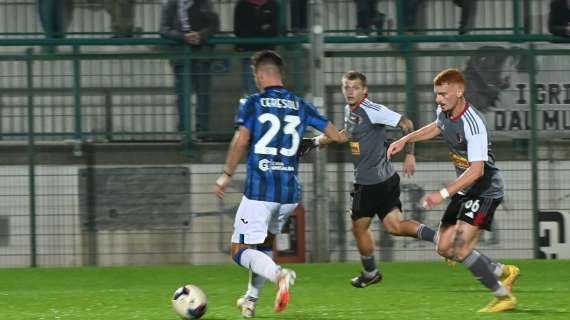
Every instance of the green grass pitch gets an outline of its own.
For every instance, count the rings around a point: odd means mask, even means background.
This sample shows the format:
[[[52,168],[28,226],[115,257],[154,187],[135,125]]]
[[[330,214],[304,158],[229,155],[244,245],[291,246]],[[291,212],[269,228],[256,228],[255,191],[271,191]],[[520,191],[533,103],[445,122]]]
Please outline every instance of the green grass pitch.
[[[282,313],[273,313],[274,285],[268,282],[259,302],[256,318],[263,319],[515,319],[570,319],[570,261],[532,260],[511,261],[521,268],[521,276],[513,291],[520,302],[517,310],[499,314],[477,314],[477,310],[487,304],[492,298],[491,294],[472,277],[462,265],[451,268],[442,262],[412,262],[380,263],[384,278],[383,282],[365,289],[357,289],[350,286],[349,279],[359,272],[359,265],[354,263],[307,264],[290,265],[297,273],[297,282],[292,291],[292,299],[288,308]],[[213,266],[121,267],[111,268],[68,268],[0,269],[0,320],[51,319],[72,320],[159,319],[177,319],[170,305],[171,295],[177,287],[187,283],[198,285],[205,290],[209,299],[208,311],[203,319],[242,319],[234,303],[246,288],[247,273],[243,268],[230,264]]]

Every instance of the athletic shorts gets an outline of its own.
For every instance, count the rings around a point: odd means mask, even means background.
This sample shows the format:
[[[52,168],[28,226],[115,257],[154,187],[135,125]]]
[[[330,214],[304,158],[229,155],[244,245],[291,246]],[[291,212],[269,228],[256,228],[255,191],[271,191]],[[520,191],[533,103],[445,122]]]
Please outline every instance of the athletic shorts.
[[[483,197],[471,196],[459,194],[455,194],[452,198],[441,220],[442,225],[455,225],[458,219],[485,230],[490,231],[495,211],[498,206],[502,202],[503,198],[496,199]]]
[[[373,218],[376,214],[382,221],[386,215],[394,209],[397,208],[401,211],[402,205],[400,199],[400,179],[397,173],[387,180],[375,185],[366,185],[354,184],[354,190],[351,194],[353,199],[352,202],[352,208],[351,219],[354,221],[360,218],[365,217]]]
[[[234,224],[234,231],[231,238],[232,243],[255,244],[263,244],[268,233],[276,234],[280,233],[288,218],[297,206],[297,203],[291,204],[282,204],[271,202],[251,200],[243,196],[236,214]]]

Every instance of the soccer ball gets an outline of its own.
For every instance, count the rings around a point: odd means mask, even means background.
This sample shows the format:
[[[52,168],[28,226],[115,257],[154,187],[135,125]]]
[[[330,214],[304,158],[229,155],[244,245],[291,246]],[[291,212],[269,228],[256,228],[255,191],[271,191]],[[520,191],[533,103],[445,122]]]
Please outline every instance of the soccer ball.
[[[172,305],[175,312],[183,319],[199,319],[206,313],[207,305],[207,295],[197,286],[188,284],[177,289],[174,293],[172,300]]]

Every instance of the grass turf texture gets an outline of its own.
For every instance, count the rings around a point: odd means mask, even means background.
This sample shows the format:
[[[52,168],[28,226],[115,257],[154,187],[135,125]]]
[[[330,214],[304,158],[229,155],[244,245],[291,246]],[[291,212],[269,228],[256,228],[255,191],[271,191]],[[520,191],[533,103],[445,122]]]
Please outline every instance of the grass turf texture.
[[[297,273],[297,282],[292,291],[292,300],[287,310],[278,314],[273,312],[274,284],[267,283],[258,305],[256,318],[263,319],[511,319],[570,319],[570,284],[569,261],[537,260],[512,261],[521,268],[521,275],[513,290],[519,301],[518,310],[499,314],[476,314],[477,310],[492,300],[492,296],[461,264],[452,269],[442,262],[413,262],[381,263],[384,281],[365,289],[357,289],[350,286],[349,279],[360,272],[360,265],[353,263],[308,264],[290,265]],[[155,267],[2,269],[0,269],[0,320],[49,319],[106,319],[177,319],[170,305],[171,295],[176,288],[187,283],[198,285],[207,293],[209,300],[208,311],[203,319],[242,319],[234,303],[246,288],[247,272],[242,268],[230,264],[218,266],[177,266]]]

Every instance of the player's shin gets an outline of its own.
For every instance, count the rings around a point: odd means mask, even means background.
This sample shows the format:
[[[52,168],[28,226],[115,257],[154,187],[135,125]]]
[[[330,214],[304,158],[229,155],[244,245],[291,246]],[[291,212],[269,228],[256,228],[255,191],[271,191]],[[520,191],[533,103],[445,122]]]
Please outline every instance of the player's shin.
[[[277,274],[280,268],[272,259],[265,254],[257,250],[248,248],[242,248],[235,254],[234,258],[235,262],[242,266],[263,277],[275,283],[277,279]]]
[[[251,271],[248,286],[248,290],[245,296],[251,298],[255,298],[255,299],[259,298],[260,292],[266,282],[266,278],[263,277]],[[273,255],[273,250],[269,247],[263,247],[257,246],[257,250],[265,254],[271,259]]]
[[[490,264],[488,263],[489,259],[484,256],[476,250],[473,250],[467,255],[463,261],[464,264],[479,281],[485,286],[492,291],[495,295],[499,297],[508,295],[508,291],[498,280],[492,269]]]
[[[416,238],[420,240],[428,241],[429,242],[436,243],[436,231],[430,228],[424,224],[420,224],[417,230],[416,234]]]

